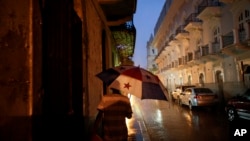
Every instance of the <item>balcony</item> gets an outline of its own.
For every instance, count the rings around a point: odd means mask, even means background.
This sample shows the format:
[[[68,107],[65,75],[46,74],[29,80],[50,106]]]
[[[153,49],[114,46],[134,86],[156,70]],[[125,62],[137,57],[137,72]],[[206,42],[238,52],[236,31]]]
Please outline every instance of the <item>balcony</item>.
[[[200,19],[204,21],[208,21],[210,24],[210,25],[212,28],[218,25],[220,21],[221,13],[221,3],[217,0],[203,0],[199,6],[198,7],[198,13],[199,13],[197,17]]]
[[[201,21],[198,17],[197,19],[198,13],[193,13],[189,15],[189,16],[185,21],[185,25],[186,25],[184,29],[187,31],[192,32],[192,31],[197,29],[201,29],[202,19]]]
[[[214,1],[208,0],[202,0],[202,1],[198,7],[198,18],[202,19],[202,20],[209,17],[211,18],[212,15],[212,17],[215,16],[220,16],[221,14],[220,8],[221,6],[221,2],[220,4],[219,0],[212,0]]]
[[[183,59],[182,58],[178,58],[179,65],[183,65]]]
[[[250,32],[249,28],[250,30],[250,26],[247,27],[249,31],[248,35],[248,38],[247,35],[247,30],[243,29],[244,30],[238,30],[239,42],[241,45],[238,46],[238,48],[243,49],[250,50]]]
[[[192,52],[190,52],[187,54],[187,58],[186,61],[187,59],[187,64],[190,66],[196,64],[196,61],[194,60],[194,56]]]
[[[167,46],[162,46],[159,51],[156,57],[155,56],[155,61],[158,60],[160,60],[162,58],[163,54],[166,50],[165,50]]]
[[[210,54],[211,58],[214,58],[216,60],[221,59],[225,57],[224,53],[223,55],[220,47],[220,43],[218,42],[214,42],[212,43],[211,44],[211,53]]]
[[[127,22],[127,21],[131,21],[133,18],[134,12],[135,14],[136,8],[137,0],[97,0],[105,15],[109,26],[118,26]]]
[[[239,40],[240,42],[244,42],[246,39],[246,32],[243,28],[243,30],[239,30]]]
[[[222,51],[222,53],[233,56],[238,54],[240,52],[238,52],[234,43],[234,35],[233,31],[230,32],[222,36],[222,48],[223,46]]]
[[[176,34],[175,38],[178,39],[183,39],[184,37],[184,39],[189,37],[189,32],[184,29],[185,27],[185,25],[180,25],[176,30]]]
[[[231,56],[238,57],[242,58],[244,56],[248,56],[250,49],[250,40],[246,35],[246,30],[234,30],[235,32],[232,31],[227,34],[223,36],[222,37],[223,48],[222,49],[222,53],[226,54]]]
[[[203,46],[202,45],[200,52],[201,50],[200,54],[201,52],[200,57],[200,59],[199,57],[200,61],[213,61],[214,60],[211,56],[209,50],[209,45],[208,44]]]
[[[233,32],[229,32],[229,33],[223,36],[222,37],[223,48],[230,46],[232,46],[234,42],[234,36]]]
[[[212,52],[210,53],[214,54],[221,53],[220,45],[219,42],[213,42],[212,45]]]
[[[207,45],[203,46],[201,48],[201,56],[205,56],[209,54],[209,46]]]
[[[224,58],[226,55],[221,53],[220,44],[217,42],[213,42],[215,43],[208,44],[204,46],[201,47],[201,55],[200,59],[204,61],[216,61],[216,60]]]
[[[199,48],[198,50],[195,51],[195,55],[194,59],[196,60],[200,60],[201,56],[201,52]]]
[[[177,69],[180,70],[184,68],[185,68],[184,62],[184,58],[183,57],[179,57],[178,60],[178,64]]]
[[[122,63],[131,63],[132,61],[132,57],[134,53],[136,30],[133,23],[133,16],[136,10],[136,8],[137,0],[97,0],[100,6],[103,11],[107,21],[106,21],[108,26],[109,26],[115,42],[115,46],[117,50]]]
[[[174,45],[178,43],[178,40],[175,39],[175,34],[172,34],[169,38],[169,45]]]

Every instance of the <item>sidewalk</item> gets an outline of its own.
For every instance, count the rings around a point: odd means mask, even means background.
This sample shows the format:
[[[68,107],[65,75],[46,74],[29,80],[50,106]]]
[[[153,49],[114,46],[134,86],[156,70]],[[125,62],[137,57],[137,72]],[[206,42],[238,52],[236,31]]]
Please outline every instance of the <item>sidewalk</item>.
[[[129,135],[128,141],[150,141],[150,140],[145,123],[141,113],[141,109],[137,106],[140,102],[139,99],[135,98],[131,98],[131,103],[133,112],[133,116],[132,118],[127,120],[127,123]]]

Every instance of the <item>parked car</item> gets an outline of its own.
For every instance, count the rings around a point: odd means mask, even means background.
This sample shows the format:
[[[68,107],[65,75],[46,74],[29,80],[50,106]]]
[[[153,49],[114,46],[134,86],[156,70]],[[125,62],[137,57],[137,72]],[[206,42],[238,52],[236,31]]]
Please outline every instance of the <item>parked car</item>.
[[[227,117],[229,121],[233,121],[239,118],[250,120],[250,89],[248,89],[241,95],[239,95],[232,98],[227,101],[227,106],[226,104],[225,110],[227,114]]]
[[[181,93],[187,88],[191,88],[196,86],[193,85],[184,85],[180,86],[175,87],[177,88],[172,92],[172,98],[175,102],[175,100],[179,100],[180,93]]]
[[[185,105],[189,106],[190,110],[194,108],[192,107],[203,106],[211,106],[209,107],[217,106],[217,105],[219,101],[217,94],[212,91],[211,89],[202,87],[192,87],[194,88],[189,88],[185,89],[185,91],[180,95],[179,104],[181,105]]]

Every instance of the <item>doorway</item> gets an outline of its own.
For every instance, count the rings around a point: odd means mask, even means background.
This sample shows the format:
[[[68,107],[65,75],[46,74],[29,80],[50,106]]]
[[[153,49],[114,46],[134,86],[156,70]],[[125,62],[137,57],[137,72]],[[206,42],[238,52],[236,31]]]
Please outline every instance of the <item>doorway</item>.
[[[224,90],[223,85],[223,76],[221,71],[219,70],[217,70],[215,74],[216,81],[218,88],[218,92],[220,100],[224,103],[225,99],[224,101],[224,93],[223,88]]]

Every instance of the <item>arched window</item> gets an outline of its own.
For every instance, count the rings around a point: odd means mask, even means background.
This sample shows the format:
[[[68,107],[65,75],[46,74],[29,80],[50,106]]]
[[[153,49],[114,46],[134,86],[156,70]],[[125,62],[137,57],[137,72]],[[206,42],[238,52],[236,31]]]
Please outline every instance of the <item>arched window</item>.
[[[243,11],[239,14],[238,21],[238,26],[239,30],[238,28],[239,34],[239,40],[242,41],[246,40],[246,33],[244,25],[248,20],[250,20],[249,10],[245,10]]]
[[[246,21],[250,19],[250,14],[249,10],[245,10],[241,12],[238,18],[239,27],[239,31],[244,31],[244,23],[246,22],[248,22]]]
[[[214,30],[213,34],[214,38],[214,42],[217,43],[219,42],[220,30],[219,26],[218,28],[217,26]]]

